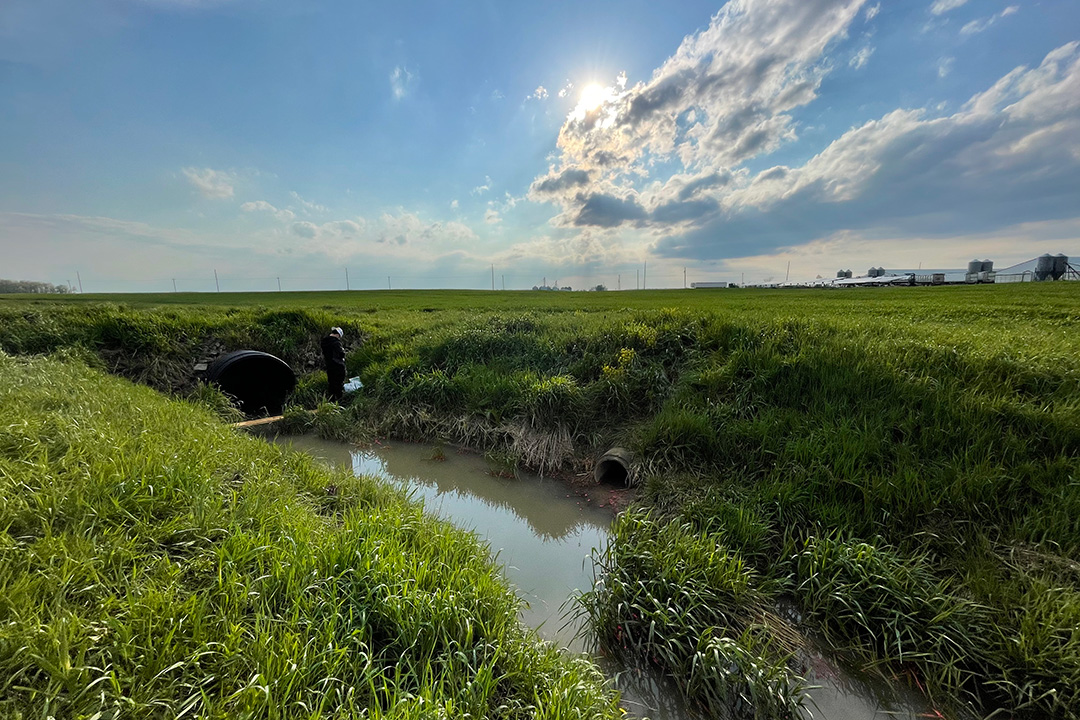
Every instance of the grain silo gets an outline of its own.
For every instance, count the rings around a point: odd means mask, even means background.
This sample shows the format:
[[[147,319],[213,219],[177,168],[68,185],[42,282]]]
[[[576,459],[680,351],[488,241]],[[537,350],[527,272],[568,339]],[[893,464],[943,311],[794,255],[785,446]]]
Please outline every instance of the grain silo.
[[[1059,254],[1053,257],[1053,267],[1051,275],[1055,281],[1062,278],[1068,270],[1068,257],[1063,254]]]
[[[1043,281],[1051,279],[1055,268],[1055,258],[1048,253],[1038,257],[1036,261],[1035,276],[1035,281]]]

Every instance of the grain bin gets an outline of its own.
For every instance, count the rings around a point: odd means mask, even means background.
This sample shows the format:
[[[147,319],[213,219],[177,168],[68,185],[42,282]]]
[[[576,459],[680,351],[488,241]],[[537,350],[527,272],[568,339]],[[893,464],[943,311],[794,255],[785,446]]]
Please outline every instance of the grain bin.
[[[982,261],[977,259],[969,262],[967,268],[967,275],[976,275],[982,271]]]
[[[1039,281],[1043,281],[1051,279],[1055,268],[1055,258],[1048,253],[1038,257],[1036,261],[1035,276],[1035,280]]]
[[[1063,254],[1059,254],[1053,257],[1053,263],[1052,276],[1054,280],[1059,280],[1065,275],[1069,268],[1068,257]]]

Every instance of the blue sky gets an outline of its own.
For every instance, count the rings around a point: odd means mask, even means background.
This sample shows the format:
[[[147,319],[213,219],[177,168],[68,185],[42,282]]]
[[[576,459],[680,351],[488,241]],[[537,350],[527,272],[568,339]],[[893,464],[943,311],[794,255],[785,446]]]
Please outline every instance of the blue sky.
[[[856,0],[742,0],[725,3],[681,2],[411,3],[398,6],[312,0],[8,0],[0,5],[0,276],[63,283],[80,276],[89,291],[202,290],[213,290],[215,269],[225,290],[343,287],[346,267],[353,288],[394,287],[491,287],[531,287],[546,279],[564,285],[633,288],[646,262],[650,288],[703,280],[781,280],[790,261],[792,278],[831,276],[838,267],[961,267],[974,256],[993,258],[999,267],[1046,252],[1080,252],[1080,7],[1074,0],[915,0],[889,4]]]

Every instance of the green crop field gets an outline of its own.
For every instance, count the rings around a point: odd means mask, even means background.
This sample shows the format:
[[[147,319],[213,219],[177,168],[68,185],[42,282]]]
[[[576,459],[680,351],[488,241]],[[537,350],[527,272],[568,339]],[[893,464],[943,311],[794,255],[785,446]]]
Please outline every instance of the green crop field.
[[[1080,284],[829,290],[748,290],[569,293],[489,292],[382,292],[0,298],[0,348],[10,355],[62,355],[65,369],[91,365],[175,395],[213,398],[190,383],[190,368],[208,349],[249,347],[274,352],[302,371],[287,426],[357,440],[380,434],[452,442],[503,454],[537,470],[582,469],[612,444],[631,448],[637,457],[638,503],[617,520],[611,546],[600,555],[601,582],[581,603],[604,645],[613,653],[662,667],[699,706],[779,716],[793,713],[799,684],[788,661],[805,631],[825,638],[852,660],[923,689],[946,715],[1078,718],[1080,707]],[[363,378],[365,390],[339,410],[322,402],[326,378],[317,368],[317,340],[330,324],[345,327],[348,371]],[[22,709],[39,711],[59,680],[48,668],[4,691]],[[24,479],[39,515],[53,517],[59,497]],[[779,603],[795,605],[804,621],[793,628],[773,612]],[[41,423],[39,445],[66,443],[55,423]],[[4,627],[46,626],[4,607]],[[3,440],[4,472],[17,466],[21,444]],[[9,526],[4,561],[26,551]],[[41,371],[58,389],[79,373]],[[4,641],[0,663],[11,663],[16,642]],[[163,403],[146,392],[118,402]],[[2,582],[29,582],[7,569]],[[119,605],[135,601],[114,587]]]

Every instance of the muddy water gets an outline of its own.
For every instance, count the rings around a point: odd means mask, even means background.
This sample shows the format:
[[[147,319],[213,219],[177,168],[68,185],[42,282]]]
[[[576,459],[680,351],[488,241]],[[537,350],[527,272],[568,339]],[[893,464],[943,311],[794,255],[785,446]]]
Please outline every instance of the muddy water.
[[[356,473],[381,477],[404,486],[432,512],[483,537],[525,602],[522,620],[545,638],[575,653],[587,650],[580,619],[575,618],[567,600],[593,585],[592,550],[606,545],[611,511],[570,492],[562,483],[519,472],[516,478],[499,477],[482,457],[445,448],[439,453],[432,446],[397,442],[362,450],[343,444],[306,436],[279,440],[335,465],[351,468]],[[807,717],[826,720],[913,720],[934,715],[918,697],[857,677],[834,662],[827,653],[810,650],[800,658],[800,671],[816,689],[810,691]],[[615,668],[601,658],[597,660],[614,681],[632,715],[660,720],[697,720],[701,717],[686,706],[673,686],[645,672]]]

